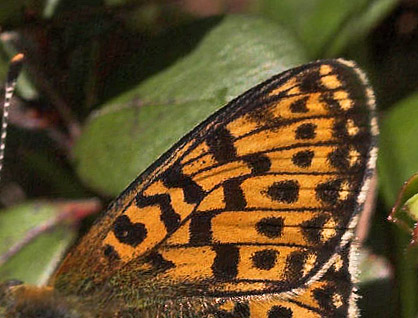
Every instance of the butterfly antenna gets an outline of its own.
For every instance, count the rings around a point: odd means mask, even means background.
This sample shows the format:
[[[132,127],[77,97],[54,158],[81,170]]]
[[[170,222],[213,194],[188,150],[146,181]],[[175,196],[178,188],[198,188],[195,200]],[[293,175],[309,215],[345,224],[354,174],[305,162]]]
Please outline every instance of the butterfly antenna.
[[[4,158],[5,149],[7,133],[8,122],[9,114],[9,108],[11,104],[11,100],[13,96],[18,77],[20,73],[23,64],[24,56],[23,54],[19,53],[12,58],[10,62],[9,68],[6,79],[5,86],[5,95],[3,105],[3,113],[0,134],[0,174],[2,170]],[[1,173],[0,177],[1,179]]]

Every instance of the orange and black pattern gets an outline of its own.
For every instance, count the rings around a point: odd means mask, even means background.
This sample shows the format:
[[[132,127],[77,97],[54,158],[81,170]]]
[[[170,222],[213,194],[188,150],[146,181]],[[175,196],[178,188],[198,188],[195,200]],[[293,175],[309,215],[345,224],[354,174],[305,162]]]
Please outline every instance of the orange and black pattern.
[[[337,255],[334,262],[321,278],[311,284],[305,289],[296,295],[283,299],[274,295],[260,298],[250,297],[243,301],[227,301],[219,306],[218,310],[214,313],[214,317],[225,318],[241,317],[245,318],[258,317],[279,317],[283,318],[290,317],[346,317],[350,307],[353,308],[351,303],[355,301],[355,296],[353,288],[351,273],[349,271],[350,247],[348,243]]]
[[[63,263],[51,284],[64,294],[85,295],[99,291],[107,298],[117,302],[122,294],[125,309],[137,312],[139,317],[215,317],[238,318],[317,317],[357,317],[352,279],[354,265],[352,244],[357,218],[363,207],[370,180],[375,168],[377,125],[374,109],[374,96],[363,75],[352,62],[341,60],[325,60],[308,64],[282,73],[255,87],[234,100],[189,133],[132,183],[114,203]]]

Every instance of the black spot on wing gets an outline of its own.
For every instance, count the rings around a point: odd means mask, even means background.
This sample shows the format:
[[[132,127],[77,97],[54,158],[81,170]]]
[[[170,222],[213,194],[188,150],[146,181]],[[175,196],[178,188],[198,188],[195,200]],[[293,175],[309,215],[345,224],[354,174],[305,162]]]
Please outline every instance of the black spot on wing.
[[[329,219],[329,216],[325,215],[320,215],[316,217],[306,221],[301,224],[301,230],[305,238],[310,242],[314,244],[320,244],[321,242],[322,237],[321,232],[322,231],[325,224]]]
[[[234,314],[237,316],[235,317],[250,318],[250,309],[248,304],[246,303],[239,302],[235,304],[234,309]]]
[[[324,287],[313,290],[313,295],[316,300],[320,306],[321,308],[325,308],[328,312],[333,312],[337,309],[333,301],[333,297],[337,295],[341,296],[338,292],[338,290],[332,285],[325,285]]]
[[[306,123],[301,125],[296,129],[295,136],[296,139],[314,139],[316,135],[316,131],[315,131],[317,127],[315,124],[310,123]]]
[[[252,169],[252,173],[255,174],[261,174],[266,172],[270,170],[271,165],[271,161],[267,156],[260,154],[253,154],[245,156],[244,155],[243,159],[250,167]]]
[[[275,182],[267,189],[266,193],[272,200],[281,202],[286,203],[292,203],[298,200],[300,186],[297,180],[285,180],[283,181]]]
[[[324,87],[321,82],[320,77],[319,69],[313,70],[312,69],[307,72],[305,72],[301,73],[298,77],[300,90],[307,93],[314,92],[319,92],[324,90]]]
[[[339,180],[333,180],[318,184],[315,189],[317,198],[326,203],[331,205],[335,205],[338,201],[339,197],[339,192],[341,187],[342,181],[342,180],[337,179]]]
[[[145,259],[145,262],[150,263],[156,271],[160,272],[161,271],[165,271],[176,266],[175,265],[174,263],[168,260],[164,259],[164,257],[160,254],[156,252],[152,252],[152,253],[148,255]]]
[[[267,127],[278,127],[282,125],[282,123],[281,119],[277,117],[274,113],[272,105],[268,104],[262,104],[264,105],[259,105],[249,113],[251,120],[255,122],[258,126]]]
[[[288,257],[286,261],[285,272],[285,276],[287,280],[290,284],[291,283],[298,281],[302,276],[303,278],[303,269],[304,267],[307,254],[303,252],[295,251],[297,252],[292,252]]]
[[[328,154],[328,159],[331,165],[340,170],[345,171],[349,169],[349,162],[348,158],[349,154],[347,148],[337,148],[332,152]]]
[[[284,223],[284,222],[283,218],[279,217],[268,217],[262,219],[256,223],[256,229],[258,233],[265,236],[269,238],[277,238],[281,236],[283,231]]]
[[[253,254],[251,258],[253,267],[262,270],[268,270],[272,269],[275,265],[277,260],[278,252],[275,250],[270,249],[266,249],[264,250],[258,251]]]
[[[226,209],[227,210],[240,210],[244,209],[247,204],[246,200],[245,199],[244,194],[241,188],[241,181],[237,179],[232,179],[225,181],[223,184],[224,198]]]
[[[145,239],[147,234],[147,230],[144,224],[140,223],[132,223],[127,215],[119,215],[116,219],[113,225],[113,232],[117,239],[121,242],[129,245],[135,247],[139,244]]]
[[[341,108],[339,102],[334,98],[333,93],[334,92],[322,92],[320,96],[319,100],[324,104],[328,111],[335,113],[336,112],[341,112]]]
[[[209,148],[209,151],[213,156],[219,163],[226,163],[232,161],[236,158],[236,150],[233,141],[233,137],[229,131],[224,127],[220,127],[213,132],[207,139],[206,142]]]
[[[309,111],[307,107],[307,102],[309,98],[310,97],[306,96],[297,100],[290,105],[290,110],[294,113],[306,113]]]
[[[233,279],[237,276],[238,272],[239,254],[239,248],[236,246],[226,244],[224,245],[216,245],[212,247],[216,254],[214,261],[212,265],[212,270],[214,277],[220,280],[229,280]]]
[[[211,224],[213,216],[214,215],[210,214],[201,213],[192,216],[189,228],[190,240],[190,245],[207,245],[211,244],[212,240],[212,226]]]
[[[274,306],[268,311],[267,318],[294,318],[293,313],[293,311],[289,308],[282,306],[276,305],[278,306]]]
[[[120,256],[119,255],[115,250],[113,246],[106,244],[103,251],[104,255],[111,261],[115,261],[120,260]]]
[[[292,163],[299,167],[304,168],[311,166],[312,160],[314,156],[314,152],[310,150],[306,150],[304,151],[300,151],[296,153],[292,156]]]

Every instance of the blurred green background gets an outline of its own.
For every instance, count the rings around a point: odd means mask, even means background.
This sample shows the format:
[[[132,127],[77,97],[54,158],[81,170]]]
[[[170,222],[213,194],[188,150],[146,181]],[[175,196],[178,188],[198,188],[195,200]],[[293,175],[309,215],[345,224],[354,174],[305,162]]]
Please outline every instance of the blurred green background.
[[[377,96],[381,132],[378,168],[379,192],[374,215],[359,224],[368,235],[362,245],[359,306],[363,317],[418,317],[418,252],[408,248],[410,236],[386,220],[402,185],[418,168],[418,0],[412,0],[182,0],[1,0],[0,7],[0,76],[4,80],[9,59],[18,51],[26,54],[26,63],[18,84],[12,111],[5,166],[1,179],[0,203],[5,208],[0,213],[0,244],[23,247],[16,255],[1,258],[7,249],[0,249],[0,280],[16,278],[41,285],[79,233],[86,231],[94,216],[81,221],[79,216],[100,210],[99,204],[89,205],[89,198],[98,197],[104,206],[177,140],[207,116],[247,89],[281,71],[316,59],[340,57],[355,60],[367,74]],[[26,242],[24,232],[62,214],[63,205],[78,212],[77,216]],[[43,266],[29,267],[39,256],[42,249]],[[39,234],[46,231],[40,225]]]

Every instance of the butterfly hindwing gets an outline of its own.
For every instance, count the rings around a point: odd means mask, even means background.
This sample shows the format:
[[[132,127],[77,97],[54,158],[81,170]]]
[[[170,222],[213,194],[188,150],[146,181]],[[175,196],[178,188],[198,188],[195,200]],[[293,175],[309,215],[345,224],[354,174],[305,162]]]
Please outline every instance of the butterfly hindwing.
[[[249,318],[253,317],[264,318],[274,318],[278,317],[282,318],[301,317],[311,318],[334,317],[356,317],[357,309],[354,303],[357,296],[352,282],[353,278],[349,265],[351,261],[353,250],[348,243],[343,249],[334,255],[332,264],[325,272],[322,277],[305,288],[302,288],[292,293],[278,297],[275,294],[264,297],[253,296],[246,299],[232,300],[228,300],[218,306],[218,310],[213,315],[218,318]]]
[[[276,76],[241,95],[189,133],[130,185],[66,259],[57,272],[52,284],[65,293],[78,294],[107,288],[110,298],[116,298],[121,284],[125,285],[124,300],[129,308],[141,299],[150,306],[171,299],[168,303],[175,304],[176,297],[196,298],[196,307],[191,300],[189,312],[201,310],[205,306],[212,307],[235,297],[250,297],[283,303],[284,299],[295,306],[304,307],[287,296],[302,290],[307,290],[322,281],[338,256],[351,242],[358,214],[362,209],[370,177],[374,169],[376,153],[375,142],[377,133],[373,94],[360,71],[350,62],[339,60],[325,60],[304,65]],[[271,316],[255,314],[250,300],[250,318]],[[347,294],[341,294],[342,303],[347,303]],[[318,312],[325,309],[319,303]]]

